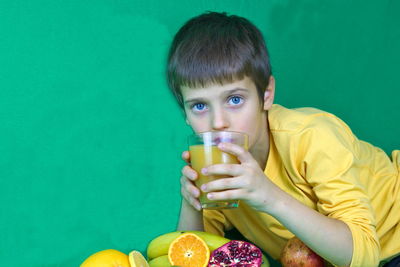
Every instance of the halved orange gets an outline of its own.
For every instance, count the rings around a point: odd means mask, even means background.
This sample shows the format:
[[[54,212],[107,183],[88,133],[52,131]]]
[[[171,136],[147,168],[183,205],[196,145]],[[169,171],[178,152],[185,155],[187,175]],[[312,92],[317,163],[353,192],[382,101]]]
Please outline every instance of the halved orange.
[[[209,261],[210,255],[210,251],[206,243],[200,237],[195,234],[189,233],[185,233],[176,238],[170,245],[168,253],[168,257],[170,264],[183,267],[206,267]]]

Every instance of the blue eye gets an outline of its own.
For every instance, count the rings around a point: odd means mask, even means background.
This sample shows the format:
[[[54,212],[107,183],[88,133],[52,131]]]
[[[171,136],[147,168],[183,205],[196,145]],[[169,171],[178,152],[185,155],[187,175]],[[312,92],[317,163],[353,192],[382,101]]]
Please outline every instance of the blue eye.
[[[205,104],[203,103],[197,103],[193,105],[192,108],[193,109],[197,111],[201,111],[205,109]]]
[[[238,96],[234,96],[229,99],[229,104],[236,105],[238,105],[242,103],[243,102],[243,98]]]

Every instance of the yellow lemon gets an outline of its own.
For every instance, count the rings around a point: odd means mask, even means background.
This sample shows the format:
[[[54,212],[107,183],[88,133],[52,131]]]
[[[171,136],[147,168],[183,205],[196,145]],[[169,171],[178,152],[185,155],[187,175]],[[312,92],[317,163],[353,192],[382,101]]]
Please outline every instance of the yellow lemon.
[[[80,266],[81,267],[130,267],[128,255],[117,250],[112,249],[108,249],[106,250],[100,251],[93,254],[86,259]]]

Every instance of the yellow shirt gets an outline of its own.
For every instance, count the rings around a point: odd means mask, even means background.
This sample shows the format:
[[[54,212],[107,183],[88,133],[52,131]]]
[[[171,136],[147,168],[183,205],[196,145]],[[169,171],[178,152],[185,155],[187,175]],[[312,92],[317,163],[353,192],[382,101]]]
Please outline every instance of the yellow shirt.
[[[382,150],[356,138],[347,125],[332,114],[311,108],[289,109],[274,104],[268,115],[270,131],[270,149],[265,174],[278,186],[304,204],[322,214],[346,222],[352,233],[354,251],[351,266],[377,266],[380,261],[400,253],[400,179],[399,175],[400,165],[400,151],[393,151],[391,160]],[[242,235],[268,253],[274,258],[278,259],[285,243],[294,235],[270,215],[255,211],[241,201],[239,208],[230,210],[203,210],[205,231],[222,235],[229,229],[236,228]]]

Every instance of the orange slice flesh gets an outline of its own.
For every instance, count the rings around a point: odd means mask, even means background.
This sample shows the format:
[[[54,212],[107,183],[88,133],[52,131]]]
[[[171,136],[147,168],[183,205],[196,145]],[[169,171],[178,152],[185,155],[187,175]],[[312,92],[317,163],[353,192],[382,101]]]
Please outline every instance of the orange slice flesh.
[[[169,248],[168,254],[168,258],[171,264],[174,265],[184,267],[206,267],[209,261],[210,255],[210,251],[206,243],[198,236],[194,234],[190,233],[185,233],[176,238],[171,244]]]

